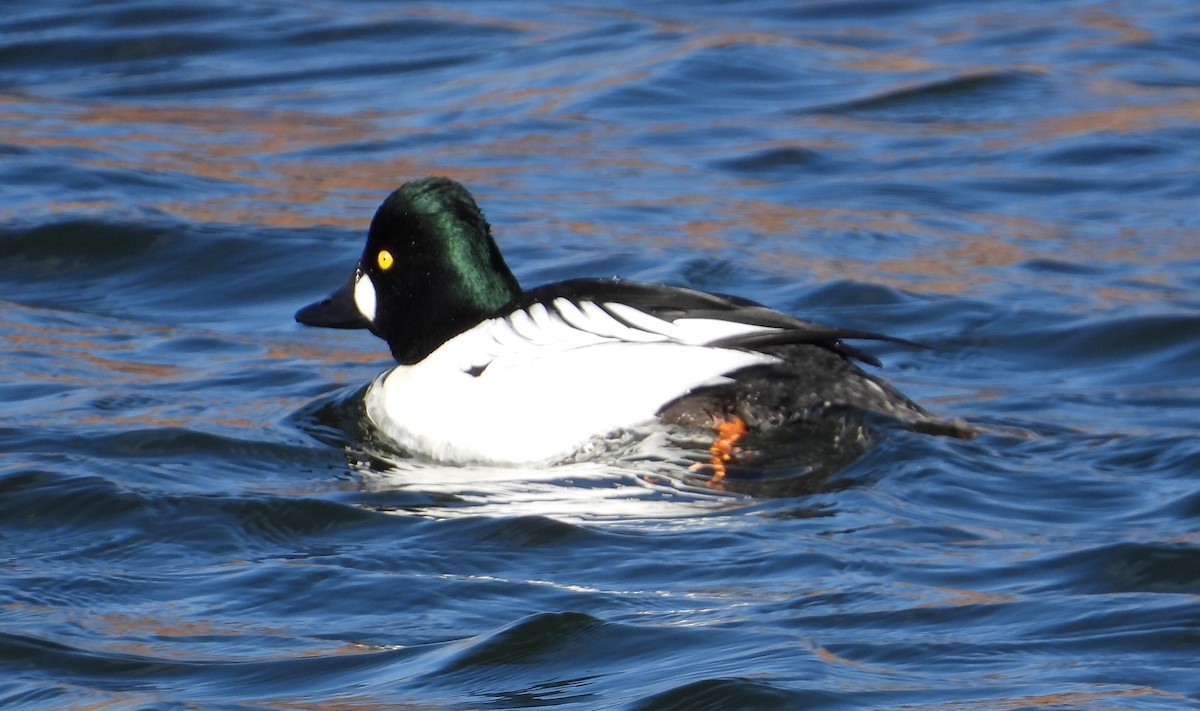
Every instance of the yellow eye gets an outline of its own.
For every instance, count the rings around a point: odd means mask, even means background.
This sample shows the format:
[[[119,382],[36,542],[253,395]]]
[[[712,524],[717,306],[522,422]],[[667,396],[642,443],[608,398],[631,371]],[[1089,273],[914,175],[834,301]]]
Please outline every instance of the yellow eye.
[[[394,263],[394,256],[387,250],[382,250],[378,253],[377,260],[379,268],[386,271],[392,267]]]

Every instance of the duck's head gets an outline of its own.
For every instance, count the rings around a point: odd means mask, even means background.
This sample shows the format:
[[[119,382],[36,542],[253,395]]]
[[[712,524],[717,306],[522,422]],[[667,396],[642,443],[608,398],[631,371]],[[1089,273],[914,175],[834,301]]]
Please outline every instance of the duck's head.
[[[365,328],[387,341],[396,360],[407,365],[419,361],[447,340],[488,317],[521,294],[519,284],[503,260],[483,214],[468,191],[456,181],[436,177],[407,182],[386,198],[372,219],[365,250],[347,284],[327,298],[297,311],[295,320],[306,325],[336,328]]]

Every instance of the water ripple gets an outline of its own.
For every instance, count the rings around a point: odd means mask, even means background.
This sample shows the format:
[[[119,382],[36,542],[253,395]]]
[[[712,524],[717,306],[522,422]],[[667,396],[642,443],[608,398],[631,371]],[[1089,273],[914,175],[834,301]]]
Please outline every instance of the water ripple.
[[[1200,272],[1196,10],[1185,2],[931,3],[838,0],[654,5],[259,3],[233,6],[137,0],[69,8],[16,0],[0,20],[0,568],[0,706],[7,708],[896,708],[1193,708],[1200,697],[1196,676],[1200,446],[1196,442]],[[706,449],[680,432],[625,433],[554,469],[447,467],[380,443],[361,413],[362,388],[392,361],[370,334],[298,330],[291,313],[342,281],[378,201],[405,178],[443,173],[469,183],[522,284],[613,274],[742,295],[807,318],[919,340],[930,350],[879,347],[884,375],[921,402],[979,425],[974,441],[924,437],[869,423],[837,448],[820,435],[765,441],[720,490],[687,469]]]

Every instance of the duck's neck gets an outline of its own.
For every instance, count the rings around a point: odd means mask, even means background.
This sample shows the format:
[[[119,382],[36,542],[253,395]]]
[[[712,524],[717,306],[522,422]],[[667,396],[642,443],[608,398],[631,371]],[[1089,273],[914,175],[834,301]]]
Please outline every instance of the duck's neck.
[[[407,293],[396,294],[396,303],[405,305],[398,317],[383,319],[391,330],[383,334],[396,360],[403,364],[412,364],[422,360],[448,340],[502,311],[522,294],[520,285],[502,258],[484,223],[484,234],[457,234],[451,231],[445,233],[445,239],[439,240],[440,252],[423,261],[422,278],[412,284],[402,283],[395,286]],[[451,223],[455,231],[463,226],[458,223]]]
[[[414,305],[398,320],[389,320],[388,324],[394,324],[390,332],[380,334],[387,340],[393,356],[400,364],[413,364],[419,362],[450,339],[501,312],[522,294],[518,282],[503,262],[499,262],[497,271],[491,272],[477,271],[457,279],[432,277],[427,294],[413,296]]]

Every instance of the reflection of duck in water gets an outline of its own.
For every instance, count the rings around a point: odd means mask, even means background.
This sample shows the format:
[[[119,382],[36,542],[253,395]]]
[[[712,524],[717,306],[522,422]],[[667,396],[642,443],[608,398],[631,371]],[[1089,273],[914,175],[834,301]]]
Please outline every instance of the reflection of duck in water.
[[[675,287],[612,280],[576,279],[522,291],[503,259],[480,210],[464,186],[442,177],[406,182],[384,201],[373,218],[364,252],[348,284],[326,299],[299,310],[295,318],[304,325],[367,329],[387,341],[399,365],[377,378],[366,394],[367,415],[380,430],[403,447],[445,460],[515,463],[550,462],[566,457],[594,437],[654,420],[713,430],[713,467],[719,477],[739,439],[749,432],[858,413],[878,413],[919,431],[969,436],[967,427],[937,419],[881,379],[862,371],[853,360],[879,365],[873,356],[843,342],[847,339],[902,340],[871,333],[833,328],[797,319],[748,300]]]

